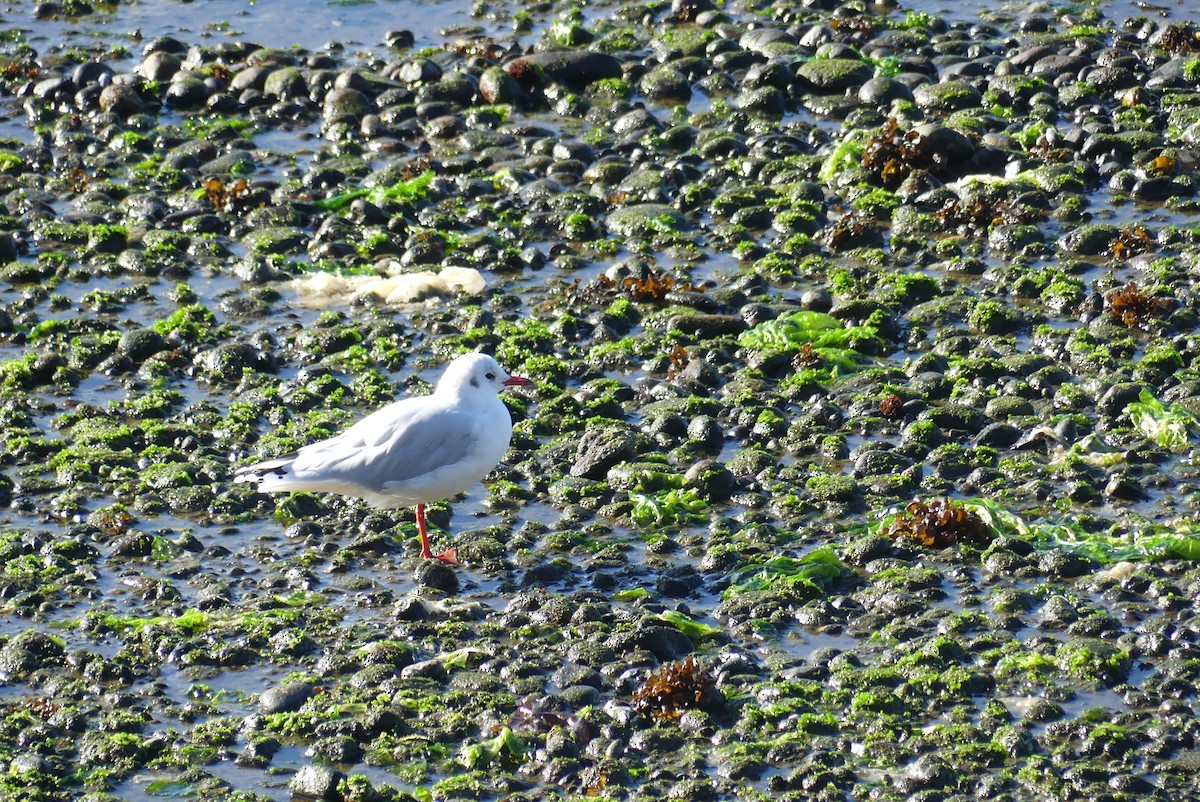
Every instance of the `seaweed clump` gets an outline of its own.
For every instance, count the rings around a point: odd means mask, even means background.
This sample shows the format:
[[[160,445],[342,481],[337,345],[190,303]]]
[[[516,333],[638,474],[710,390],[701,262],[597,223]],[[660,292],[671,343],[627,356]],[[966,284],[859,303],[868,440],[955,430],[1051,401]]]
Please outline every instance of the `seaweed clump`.
[[[894,420],[902,417],[904,409],[904,401],[899,395],[893,394],[889,394],[880,401],[879,410],[880,414],[885,418],[890,420]]]
[[[847,213],[831,227],[828,237],[828,244],[830,251],[841,252],[856,247],[869,246],[879,239],[879,233],[873,219],[866,215],[855,213]]]
[[[934,212],[934,216],[942,230],[960,228],[985,230],[993,226],[1008,225],[1033,224],[1043,220],[1046,216],[1044,211],[1033,207],[1022,206],[1006,199],[992,201],[980,197],[970,201],[948,198],[940,209]]]
[[[252,192],[251,185],[243,178],[238,178],[229,185],[217,178],[209,178],[204,181],[203,190],[204,196],[215,211],[222,211],[239,212],[244,209]]]
[[[682,374],[690,362],[690,358],[686,350],[678,344],[675,344],[668,354],[669,362],[669,366],[667,376],[672,379],[677,377]]]
[[[693,655],[684,660],[664,665],[650,675],[642,688],[635,692],[633,699],[634,710],[639,714],[661,721],[677,720],[686,710],[693,709],[717,710],[723,708],[724,698],[717,688],[713,675],[697,661]]]
[[[1174,24],[1166,26],[1161,36],[1160,43],[1163,50],[1173,53],[1200,51],[1200,30],[1189,24]]]
[[[926,502],[915,500],[909,503],[902,512],[896,513],[892,521],[883,527],[882,533],[891,538],[908,538],[930,548],[942,548],[959,543],[986,545],[994,538],[994,531],[978,514],[961,503],[942,498]]]
[[[1148,231],[1142,226],[1138,225],[1128,229],[1123,229],[1112,242],[1107,250],[1107,254],[1119,259],[1127,259],[1142,254],[1155,252],[1155,243]]]
[[[1105,296],[1110,313],[1119,318],[1130,328],[1146,328],[1152,320],[1163,317],[1173,306],[1172,299],[1152,296],[1138,286],[1136,282],[1131,281],[1122,287],[1108,291]]]
[[[668,293],[673,290],[690,290],[694,289],[689,283],[678,284],[673,276],[667,273],[657,273],[646,268],[638,276],[627,276],[617,281],[605,275],[598,276],[594,284],[606,293],[621,292],[635,302],[659,304],[665,300]]]
[[[899,185],[911,172],[916,153],[912,133],[903,131],[894,117],[888,120],[878,135],[869,139],[862,155],[862,166],[877,175],[885,187],[894,187]]]

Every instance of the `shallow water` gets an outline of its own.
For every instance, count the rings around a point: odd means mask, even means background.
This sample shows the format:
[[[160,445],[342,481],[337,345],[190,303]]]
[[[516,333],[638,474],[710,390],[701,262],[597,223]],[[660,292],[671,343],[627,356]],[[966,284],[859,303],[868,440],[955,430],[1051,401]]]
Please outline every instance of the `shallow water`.
[[[61,40],[83,28],[94,38],[132,41],[170,35],[192,42],[225,39],[244,39],[272,47],[320,50],[330,44],[367,52],[385,52],[384,33],[398,28],[413,32],[416,48],[441,45],[445,32],[452,35],[456,27],[479,25],[469,14],[473,3],[463,0],[262,0],[122,0],[108,12],[95,14],[75,22],[48,22],[32,20],[33,1],[18,0],[9,4],[17,12],[10,18],[20,23],[22,12],[29,30],[45,41]]]
[[[906,10],[923,11],[941,16],[949,21],[973,21],[980,18],[989,19],[996,16],[1013,17],[1036,13],[1045,13],[1045,4],[1030,2],[988,2],[984,0],[902,0],[899,8]],[[1100,0],[1096,3],[1078,3],[1074,5],[1081,10],[1095,6],[1105,17],[1118,23],[1131,18],[1145,18],[1153,20],[1182,21],[1194,18],[1196,10],[1191,0]]]

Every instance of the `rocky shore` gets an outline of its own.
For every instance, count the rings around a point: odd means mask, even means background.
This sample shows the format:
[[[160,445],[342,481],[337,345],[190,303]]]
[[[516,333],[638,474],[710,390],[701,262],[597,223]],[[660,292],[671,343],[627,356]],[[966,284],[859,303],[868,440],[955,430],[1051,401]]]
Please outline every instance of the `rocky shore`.
[[[483,4],[432,48],[399,24],[373,41],[307,49],[224,34],[114,35],[121,7],[73,1],[15,5],[0,43],[0,801],[613,799],[624,800],[1171,800],[1200,794],[1196,684],[1200,675],[1200,497],[1193,454],[1200,439],[1200,200],[1200,20],[1112,17],[1100,6],[1008,5],[969,22],[887,4],[708,2]],[[416,559],[413,516],[322,495],[266,496],[230,481],[236,466],[322,439],[393,398],[424,392],[453,355],[483,349],[536,384],[505,395],[516,425],[510,454],[482,487],[429,509],[438,547],[457,546],[462,568]]]

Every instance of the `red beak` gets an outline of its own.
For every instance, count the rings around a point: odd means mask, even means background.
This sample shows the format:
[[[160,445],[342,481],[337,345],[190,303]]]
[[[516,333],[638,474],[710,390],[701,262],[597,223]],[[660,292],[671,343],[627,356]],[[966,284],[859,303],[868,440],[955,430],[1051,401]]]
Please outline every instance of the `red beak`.
[[[534,383],[529,379],[519,376],[514,375],[502,383],[506,386],[532,386]]]

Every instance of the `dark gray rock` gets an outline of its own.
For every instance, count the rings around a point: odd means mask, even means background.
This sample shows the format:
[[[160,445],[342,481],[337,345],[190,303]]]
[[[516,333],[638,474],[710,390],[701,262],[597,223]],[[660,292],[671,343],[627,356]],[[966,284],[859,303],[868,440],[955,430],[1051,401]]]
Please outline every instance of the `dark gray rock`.
[[[913,90],[897,80],[884,76],[876,76],[866,81],[858,90],[858,98],[865,103],[874,105],[889,102],[895,100],[912,100],[914,96]]]
[[[1141,383],[1133,382],[1122,382],[1113,385],[1106,390],[1097,401],[1097,412],[1108,417],[1115,417],[1121,414],[1130,403],[1138,400],[1144,387]]]
[[[302,682],[288,683],[283,686],[269,689],[259,697],[259,711],[264,714],[287,712],[293,712],[299,709],[309,699],[315,694],[315,688],[311,684]]]
[[[579,441],[575,458],[570,470],[572,476],[600,480],[607,475],[608,470],[620,462],[632,459],[636,456],[636,440],[632,432],[616,426],[606,426],[591,429],[585,432]]]
[[[458,576],[450,566],[440,560],[432,559],[423,560],[414,573],[414,580],[419,587],[433,589],[451,595],[457,593],[459,588]]]
[[[127,84],[114,84],[104,87],[100,94],[99,101],[100,108],[105,111],[109,111],[123,118],[140,113],[144,110],[145,104],[139,93],[134,87]]]
[[[597,80],[622,77],[621,62],[614,56],[603,53],[588,51],[549,51],[528,54],[508,62],[503,67],[521,82],[521,77],[516,71],[521,69],[520,62],[536,67],[546,79],[573,87],[581,88]]]
[[[662,661],[672,661],[691,653],[695,647],[688,637],[673,627],[662,625],[650,625],[628,632],[616,633],[606,641],[606,645],[619,654],[641,649],[649,652]]]
[[[176,72],[166,90],[165,96],[168,103],[174,107],[187,108],[193,108],[203,105],[210,95],[212,89],[206,82],[203,76],[197,73],[188,71]]]
[[[133,328],[124,333],[118,343],[119,350],[136,362],[140,362],[153,355],[167,349],[168,345],[164,337],[152,329]]]
[[[40,669],[60,665],[64,657],[64,649],[57,641],[42,633],[30,630],[18,635],[0,648],[0,679],[8,680],[13,678],[25,676]]]

